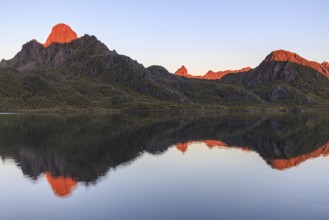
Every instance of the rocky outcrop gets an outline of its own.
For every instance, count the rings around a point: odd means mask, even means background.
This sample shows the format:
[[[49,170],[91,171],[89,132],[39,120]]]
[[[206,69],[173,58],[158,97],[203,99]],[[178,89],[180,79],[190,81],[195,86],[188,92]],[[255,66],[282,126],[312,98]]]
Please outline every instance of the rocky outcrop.
[[[182,67],[178,69],[175,73],[175,75],[180,76],[186,77],[188,78],[192,78],[193,76],[189,74],[187,68],[183,65]]]
[[[44,47],[48,47],[50,45],[54,43],[58,43],[62,44],[64,43],[68,43],[78,38],[77,34],[67,25],[65,24],[58,24],[52,28],[52,32],[51,33],[48,37],[46,43],[43,44]]]

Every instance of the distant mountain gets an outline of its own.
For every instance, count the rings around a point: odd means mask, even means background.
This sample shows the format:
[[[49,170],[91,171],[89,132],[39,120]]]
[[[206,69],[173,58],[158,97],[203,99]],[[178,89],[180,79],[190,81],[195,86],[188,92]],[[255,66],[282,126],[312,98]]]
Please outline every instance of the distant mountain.
[[[45,44],[41,44],[34,40],[26,43],[13,59],[0,61],[0,111],[48,110],[46,111],[68,110],[78,111],[83,110],[135,110],[139,111],[168,110],[188,111],[193,110],[249,110],[274,109],[278,110],[295,109],[327,109],[329,105],[329,96],[328,63],[319,64],[307,60],[287,51],[276,51],[272,53],[255,69],[246,68],[234,71],[209,72],[204,76],[192,77],[184,66],[174,74],[168,72],[165,68],[158,66],[145,67],[129,57],[119,54],[115,51],[110,49],[95,37],[87,35],[77,38],[77,34],[67,25],[59,24],[54,27]],[[217,78],[221,80],[204,80]]]
[[[225,75],[239,73],[244,73],[248,72],[252,70],[253,69],[249,67],[243,68],[239,70],[230,70],[214,72],[210,70],[204,75],[193,75],[189,74],[187,68],[184,66],[183,66],[175,72],[175,75],[189,78],[200,79],[214,80],[218,80],[224,77]]]
[[[230,78],[232,82],[235,80],[243,81],[249,85],[255,85],[266,84],[274,81],[281,80],[288,82],[304,81],[308,79],[313,81],[315,80],[327,78],[329,77],[329,71],[326,66],[326,63],[320,64],[313,61],[309,61],[294,53],[287,51],[282,50],[278,50],[273,52],[267,56],[263,62],[256,68],[252,71],[247,74],[239,74],[236,76],[230,75],[226,81]],[[321,77],[320,74],[324,76],[325,77]]]
[[[311,61],[309,61],[292,52],[281,50],[270,53],[261,64],[253,70],[244,74],[230,74],[222,78],[222,82],[242,86],[252,92],[259,95],[264,100],[273,104],[289,106],[289,105],[302,106],[305,108],[308,106],[328,106],[329,100],[329,87],[328,71],[324,65]]]

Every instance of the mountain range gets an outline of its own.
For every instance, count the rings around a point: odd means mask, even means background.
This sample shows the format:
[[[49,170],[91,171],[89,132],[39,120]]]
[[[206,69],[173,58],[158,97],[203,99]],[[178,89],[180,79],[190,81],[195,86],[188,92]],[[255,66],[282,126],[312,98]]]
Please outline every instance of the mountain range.
[[[158,66],[145,67],[129,57],[118,54],[115,50],[111,50],[94,36],[85,35],[80,37],[68,26],[64,24],[58,24],[53,29],[46,42],[42,44],[34,40],[26,43],[13,59],[0,61],[0,111],[25,111],[36,110],[40,111],[73,110],[109,110],[113,111],[132,110],[146,111],[161,110],[248,110],[256,111],[262,110],[312,110],[317,109],[326,110],[329,106],[329,64],[325,62],[321,64],[307,60],[294,53],[282,50],[271,52],[260,65],[253,69],[249,68],[233,71],[208,72],[205,76],[192,77],[184,66],[174,74],[168,72],[164,67]]]

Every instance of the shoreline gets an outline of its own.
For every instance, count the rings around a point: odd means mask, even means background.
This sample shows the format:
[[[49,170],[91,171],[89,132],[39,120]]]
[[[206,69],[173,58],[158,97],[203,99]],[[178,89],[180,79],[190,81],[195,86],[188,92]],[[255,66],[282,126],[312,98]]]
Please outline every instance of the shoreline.
[[[233,113],[231,114],[238,113],[325,113],[329,113],[329,109],[323,108],[307,108],[303,109],[298,107],[293,107],[289,108],[248,108],[244,109],[230,108],[222,108],[218,109],[212,108],[188,109],[180,109],[176,108],[170,109],[149,109],[145,110],[141,109],[115,109],[93,108],[61,108],[39,109],[12,109],[0,110],[0,115],[28,114],[61,114],[65,113],[70,114],[91,114],[95,113],[108,114],[121,114],[130,113],[134,114],[139,113]]]

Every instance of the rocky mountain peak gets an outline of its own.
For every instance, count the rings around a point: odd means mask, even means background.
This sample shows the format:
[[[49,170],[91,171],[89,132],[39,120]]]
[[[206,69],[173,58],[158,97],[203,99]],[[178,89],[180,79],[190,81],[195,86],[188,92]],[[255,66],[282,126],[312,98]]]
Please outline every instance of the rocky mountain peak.
[[[56,25],[52,28],[52,31],[48,37],[46,43],[43,44],[44,47],[48,47],[50,45],[54,43],[68,43],[78,38],[77,34],[69,26],[65,24],[61,23]]]
[[[304,63],[308,60],[306,60],[298,55],[298,54],[290,52],[291,51],[281,50],[276,50],[278,51],[274,51],[266,57],[265,62],[266,60],[268,62],[273,61],[292,62],[300,64],[300,63]]]
[[[278,51],[274,51],[269,55],[266,58],[263,62],[263,63],[276,62],[290,62],[303,66],[310,68],[311,68],[324,75],[327,77],[329,77],[329,69],[327,68],[325,63],[321,64],[316,62],[307,60],[304,58],[298,55],[298,54],[283,50],[276,50]]]
[[[175,74],[179,76],[189,76],[187,68],[183,65],[183,66],[176,71]]]

